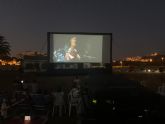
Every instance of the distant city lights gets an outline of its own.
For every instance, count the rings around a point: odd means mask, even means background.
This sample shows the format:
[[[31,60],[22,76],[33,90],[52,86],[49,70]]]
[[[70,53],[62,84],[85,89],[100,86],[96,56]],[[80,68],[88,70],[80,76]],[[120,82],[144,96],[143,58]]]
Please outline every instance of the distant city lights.
[[[22,79],[21,81],[22,85],[24,82]]]
[[[92,102],[93,104],[97,104],[97,100],[95,99],[93,99]]]
[[[31,119],[31,117],[29,116],[25,116],[24,119],[26,121],[30,121]]]
[[[21,61],[15,60],[17,59],[7,60],[1,60],[0,58],[0,65],[4,66],[7,65],[13,66],[11,65],[20,66],[21,65]]]
[[[158,57],[160,57],[162,61],[163,62],[165,58],[161,56],[164,56],[159,53],[155,53],[157,52],[153,53],[149,55],[141,57],[140,56],[132,57],[128,57],[124,60],[126,61],[133,62],[145,62],[143,63],[151,62],[149,63],[155,62],[155,58]]]
[[[153,59],[148,60],[151,62],[153,62]]]
[[[149,72],[151,72],[151,69],[146,70]]]
[[[154,53],[153,53],[149,56],[157,56],[161,54],[156,52]]]
[[[123,62],[121,60],[120,62],[121,66],[123,66]]]

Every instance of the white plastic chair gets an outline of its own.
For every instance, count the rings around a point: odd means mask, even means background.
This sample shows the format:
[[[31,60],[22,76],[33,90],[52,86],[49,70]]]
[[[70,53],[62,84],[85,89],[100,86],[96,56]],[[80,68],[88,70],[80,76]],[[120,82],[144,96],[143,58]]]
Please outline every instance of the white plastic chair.
[[[71,90],[68,96],[69,106],[69,118],[71,116],[72,108],[75,107],[76,109],[77,114],[81,113],[80,112],[81,99],[80,99],[79,95],[75,96],[73,94],[74,91]],[[76,91],[77,93],[79,92],[77,91]]]

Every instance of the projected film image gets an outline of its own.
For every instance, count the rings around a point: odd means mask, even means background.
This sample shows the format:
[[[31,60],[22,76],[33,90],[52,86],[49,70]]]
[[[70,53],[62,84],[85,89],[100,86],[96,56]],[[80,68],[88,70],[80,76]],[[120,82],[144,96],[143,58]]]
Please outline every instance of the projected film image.
[[[60,34],[53,34],[52,41],[53,39],[52,45],[51,43],[52,47],[53,57],[52,55],[53,62],[98,62],[98,63],[102,62],[102,56],[103,40],[103,36],[99,35],[84,35]]]

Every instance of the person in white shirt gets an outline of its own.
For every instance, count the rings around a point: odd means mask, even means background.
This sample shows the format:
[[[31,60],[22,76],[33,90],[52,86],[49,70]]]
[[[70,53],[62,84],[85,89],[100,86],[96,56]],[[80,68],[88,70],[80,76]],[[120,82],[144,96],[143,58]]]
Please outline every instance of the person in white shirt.
[[[81,114],[81,107],[82,101],[81,97],[80,90],[75,83],[72,89],[71,89],[68,96],[69,98],[68,97],[69,101],[69,117],[71,115],[72,107],[75,107],[76,109],[77,115]]]

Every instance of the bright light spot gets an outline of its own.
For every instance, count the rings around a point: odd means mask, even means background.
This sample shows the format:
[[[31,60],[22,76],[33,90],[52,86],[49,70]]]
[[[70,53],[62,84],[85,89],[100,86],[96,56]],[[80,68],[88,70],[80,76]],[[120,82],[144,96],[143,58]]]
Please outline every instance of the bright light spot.
[[[143,118],[143,116],[141,115],[139,115],[138,118]]]
[[[22,85],[24,82],[22,79],[21,81]]]
[[[111,101],[110,100],[106,100],[106,103],[111,104]]]
[[[21,65],[21,61],[18,61],[14,59],[12,60],[2,60],[0,59],[1,66],[2,65],[6,66],[4,65],[11,65],[9,66],[15,65],[20,66]]]
[[[112,108],[113,112],[116,108],[114,107]]]
[[[144,112],[148,112],[148,109],[144,109]]]
[[[24,120],[26,121],[30,121],[31,119],[31,117],[29,116],[25,116]]]
[[[151,60],[150,58],[150,62],[153,62],[152,58]]]
[[[148,68],[148,72],[151,72],[150,68],[149,70]]]
[[[117,61],[113,60],[114,63]]]
[[[95,98],[94,100],[93,98],[92,103],[97,104],[97,100]]]

